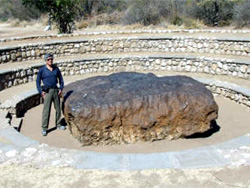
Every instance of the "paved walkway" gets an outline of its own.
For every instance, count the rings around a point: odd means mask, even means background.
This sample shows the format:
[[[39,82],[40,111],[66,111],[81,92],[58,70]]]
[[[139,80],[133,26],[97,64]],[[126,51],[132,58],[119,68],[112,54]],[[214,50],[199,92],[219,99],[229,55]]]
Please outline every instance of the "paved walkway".
[[[234,84],[235,85],[239,85],[247,88],[250,87],[250,80],[242,79],[233,77],[214,75],[200,73],[196,73],[172,72],[163,71],[159,71],[158,70],[157,75],[175,75],[173,74],[192,76],[192,77],[209,79],[218,80]],[[5,89],[1,91],[0,92],[0,103],[4,103],[7,99],[12,99],[23,93],[28,92],[36,92],[35,87],[35,82],[28,82],[30,83],[23,84],[13,87]],[[65,79],[65,83],[69,83],[80,79],[86,78],[90,76],[96,76],[101,74],[102,73],[92,73],[92,74],[68,76],[63,79]],[[102,74],[104,75],[106,74],[104,73]]]
[[[53,167],[49,168],[38,168],[30,166],[16,165],[0,165],[0,188],[16,188],[14,187],[22,188],[66,188],[70,187],[75,188],[80,188],[84,187],[93,188],[108,188],[112,187],[119,188],[179,188],[183,187],[188,188],[202,188],[200,187],[209,188],[249,188],[250,184],[249,175],[249,168],[244,166],[240,167],[228,168],[193,169],[191,170],[178,170],[168,169],[160,170],[154,169],[150,170],[130,171],[116,171],[94,170],[81,170],[64,167],[62,168]]]

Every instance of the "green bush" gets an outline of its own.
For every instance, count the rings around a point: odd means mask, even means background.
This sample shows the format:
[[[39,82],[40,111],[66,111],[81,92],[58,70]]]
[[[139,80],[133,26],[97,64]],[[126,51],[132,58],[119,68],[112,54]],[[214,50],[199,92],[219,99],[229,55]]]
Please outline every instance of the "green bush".
[[[79,4],[79,16],[82,17],[91,17],[96,15],[99,14],[107,13],[108,14],[112,13],[116,11],[120,12],[121,11],[126,10],[127,6],[126,0],[81,0]]]
[[[37,19],[41,16],[41,12],[33,6],[26,7],[22,5],[22,1],[20,0],[0,0],[1,5],[0,8],[0,18],[2,21],[6,21],[9,19],[18,19],[22,21],[25,20]]]
[[[196,29],[202,27],[200,26],[205,26],[198,20],[197,20],[189,18],[188,19],[187,17],[183,19],[183,26],[184,24],[185,28],[190,29]]]
[[[236,6],[235,5],[234,12],[234,22],[236,23],[237,27],[239,27],[250,26],[250,0],[247,0],[243,2]]]
[[[3,22],[5,22],[9,19],[6,17],[2,17],[1,15],[1,21]]]
[[[177,16],[176,15],[173,19],[172,23],[175,25],[180,26],[183,24],[183,19],[181,17]]]
[[[77,29],[82,29],[87,28],[89,24],[88,21],[84,20],[79,20],[81,21],[78,21],[76,25],[77,27]]]
[[[0,21],[6,21],[10,18],[22,21],[24,20],[37,19],[44,13],[49,13],[52,19],[57,25],[60,33],[69,33],[73,31],[74,21],[78,19],[78,28],[84,28],[92,25],[95,26],[105,24],[117,24],[122,23],[126,25],[136,24],[143,25],[158,25],[162,23],[170,23],[178,26],[183,25],[188,28],[196,28],[200,26],[199,21],[210,26],[224,26],[229,25],[234,21],[238,27],[249,26],[250,24],[250,0],[0,0]],[[22,1],[27,7],[23,6]]]
[[[128,9],[126,11],[124,16],[122,20],[123,24],[133,24],[138,23],[144,25],[148,25],[152,24],[154,25],[159,23],[162,17],[167,17],[169,13],[169,1],[165,0],[133,0],[135,1],[130,1]]]
[[[190,8],[189,13],[191,13],[191,16],[197,19],[203,20],[205,24],[213,26],[220,26],[229,25],[231,22],[233,18],[233,12],[234,6],[240,1],[236,0],[203,0],[201,1],[197,0],[190,3],[193,5],[188,8]]]

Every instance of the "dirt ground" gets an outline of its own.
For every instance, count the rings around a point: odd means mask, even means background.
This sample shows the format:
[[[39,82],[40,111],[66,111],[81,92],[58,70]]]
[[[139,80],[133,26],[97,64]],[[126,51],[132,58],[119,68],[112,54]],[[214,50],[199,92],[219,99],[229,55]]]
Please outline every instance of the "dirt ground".
[[[57,30],[48,31],[44,31],[44,26],[42,26],[41,24],[29,25],[25,26],[27,27],[14,27],[9,23],[0,23],[0,39],[3,38],[21,37],[37,35],[54,34],[58,33],[55,31]]]
[[[33,25],[28,25],[25,27],[13,27],[9,24],[5,23],[0,23],[0,39],[7,39],[15,37],[23,37],[43,35],[51,35],[58,34],[56,28],[50,31],[44,31],[44,26],[38,23]],[[200,38],[209,37],[213,38],[216,37],[220,38],[231,37],[236,37],[242,39],[249,38],[250,34],[248,33],[225,33],[226,30],[229,30],[233,28],[209,28],[212,30],[224,30],[224,32],[193,32],[191,33],[187,32],[155,33],[149,33],[152,37],[156,36],[161,37],[202,37]],[[151,31],[156,30],[168,30],[168,28],[151,28],[145,27],[130,29],[126,27],[120,27],[122,26],[117,27],[109,25],[111,26],[92,28],[87,28],[79,30],[75,30],[73,34],[91,33],[95,32],[118,31],[149,30]],[[71,36],[71,40],[86,39],[91,39],[99,37],[101,38],[120,37],[128,37],[139,36],[143,37],[143,36],[147,37],[149,34],[147,33],[120,33],[118,34],[107,34],[103,35],[101,34],[78,36]],[[46,42],[51,42],[51,38],[40,38],[38,39],[30,39],[10,41],[0,44],[0,46],[13,45],[20,45],[29,43]],[[61,36],[54,40],[65,40],[69,37]],[[245,28],[241,30],[246,30]]]
[[[45,137],[41,135],[41,119],[42,109],[43,105],[40,105],[28,111],[25,115],[21,130],[21,133],[26,136],[38,141],[42,143],[45,143],[51,146],[81,150],[104,152],[138,153],[163,152],[171,151],[175,151],[189,149],[197,147],[210,145],[218,143],[232,139],[236,137],[241,136],[250,132],[249,121],[250,123],[250,110],[243,106],[224,98],[218,96],[215,98],[219,108],[219,117],[217,121],[219,127],[219,131],[215,132],[210,136],[203,138],[181,139],[169,141],[164,140],[160,141],[132,144],[128,145],[98,146],[88,146],[82,147],[78,140],[74,139],[69,130],[54,130],[55,115],[53,105],[52,108],[52,113],[50,121],[50,127],[51,132]]]

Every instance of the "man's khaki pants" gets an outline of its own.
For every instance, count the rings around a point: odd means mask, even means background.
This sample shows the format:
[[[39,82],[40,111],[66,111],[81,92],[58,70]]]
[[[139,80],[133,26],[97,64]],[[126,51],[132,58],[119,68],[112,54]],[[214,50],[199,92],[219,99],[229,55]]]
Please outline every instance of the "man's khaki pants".
[[[54,107],[56,111],[55,124],[56,126],[60,126],[61,111],[60,102],[60,98],[58,94],[58,89],[49,89],[49,92],[45,95],[43,111],[42,116],[42,128],[43,130],[47,130],[48,128],[50,116],[51,108],[52,101],[54,103]]]

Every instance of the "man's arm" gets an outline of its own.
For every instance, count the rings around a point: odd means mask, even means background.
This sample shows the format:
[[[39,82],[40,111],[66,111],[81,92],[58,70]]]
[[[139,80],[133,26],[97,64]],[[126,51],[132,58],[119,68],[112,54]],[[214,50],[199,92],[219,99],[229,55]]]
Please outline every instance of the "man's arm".
[[[45,99],[45,95],[46,95],[44,91],[42,91],[41,86],[41,75],[42,75],[41,71],[42,73],[41,69],[40,69],[37,76],[36,83],[37,89],[40,94],[43,98],[44,99]]]
[[[39,69],[39,70],[36,81],[36,86],[39,93],[42,94],[41,83],[41,69]]]
[[[64,87],[64,81],[61,73],[59,67],[58,70],[58,77],[60,86],[58,94],[61,98],[62,95],[62,91]]]
[[[64,87],[64,81],[60,70],[58,67],[58,76],[60,87],[59,89],[62,91]]]

